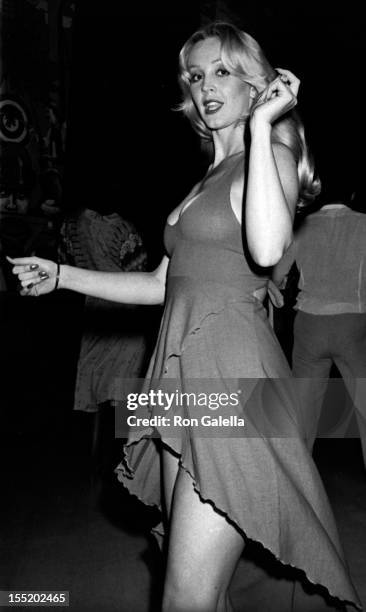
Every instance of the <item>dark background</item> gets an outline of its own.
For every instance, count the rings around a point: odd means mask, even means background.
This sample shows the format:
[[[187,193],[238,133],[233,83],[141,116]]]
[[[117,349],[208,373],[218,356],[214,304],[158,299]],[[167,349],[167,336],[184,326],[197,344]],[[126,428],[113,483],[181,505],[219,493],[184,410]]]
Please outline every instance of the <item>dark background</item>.
[[[296,73],[302,81],[298,108],[305,122],[308,137],[325,189],[333,181],[358,183],[362,153],[363,71],[362,60],[364,49],[360,4],[352,1],[339,6],[330,2],[268,2],[244,3],[232,0],[221,2],[188,1],[184,2],[126,3],[110,0],[103,3],[90,0],[78,5],[74,34],[73,71],[71,95],[71,111],[67,158],[65,207],[73,207],[77,200],[97,201],[102,207],[118,206],[125,215],[146,226],[150,238],[158,245],[166,213],[176,205],[203,171],[198,142],[186,120],[172,110],[180,100],[176,77],[178,52],[185,40],[199,24],[212,18],[229,18],[253,35],[262,45],[272,64],[287,67]]]

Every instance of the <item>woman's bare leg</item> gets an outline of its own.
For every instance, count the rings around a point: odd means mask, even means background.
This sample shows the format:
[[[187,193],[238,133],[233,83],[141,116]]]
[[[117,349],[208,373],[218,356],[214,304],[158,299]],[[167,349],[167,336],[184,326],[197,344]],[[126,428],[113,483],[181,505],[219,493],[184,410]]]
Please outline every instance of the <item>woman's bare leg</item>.
[[[176,474],[171,503],[167,500],[167,506],[171,508],[167,567],[163,601],[163,612],[227,612],[231,610],[227,592],[234,571],[244,547],[244,540],[235,528],[229,524],[225,518],[214,510],[211,504],[202,502],[194,488],[192,479],[182,468],[178,468],[178,459],[168,452],[164,450],[164,460],[165,476],[170,482],[166,484],[165,491],[172,493],[172,476]]]

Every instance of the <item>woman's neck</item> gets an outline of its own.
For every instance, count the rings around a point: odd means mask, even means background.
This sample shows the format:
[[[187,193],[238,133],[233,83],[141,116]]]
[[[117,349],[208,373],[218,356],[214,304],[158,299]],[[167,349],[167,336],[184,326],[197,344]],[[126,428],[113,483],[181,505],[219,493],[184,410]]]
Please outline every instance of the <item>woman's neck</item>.
[[[227,128],[224,130],[218,130],[213,132],[214,159],[211,165],[212,169],[219,165],[224,159],[240,152],[244,152],[244,132],[243,128],[236,127],[231,129]]]

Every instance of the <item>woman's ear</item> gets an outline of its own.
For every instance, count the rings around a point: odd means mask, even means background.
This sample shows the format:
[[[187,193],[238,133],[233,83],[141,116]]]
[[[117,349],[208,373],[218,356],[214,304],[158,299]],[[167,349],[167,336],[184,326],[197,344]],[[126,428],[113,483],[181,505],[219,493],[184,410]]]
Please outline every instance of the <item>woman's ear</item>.
[[[249,94],[249,99],[248,110],[250,111],[257,97],[258,93],[255,87],[251,85],[250,87]]]

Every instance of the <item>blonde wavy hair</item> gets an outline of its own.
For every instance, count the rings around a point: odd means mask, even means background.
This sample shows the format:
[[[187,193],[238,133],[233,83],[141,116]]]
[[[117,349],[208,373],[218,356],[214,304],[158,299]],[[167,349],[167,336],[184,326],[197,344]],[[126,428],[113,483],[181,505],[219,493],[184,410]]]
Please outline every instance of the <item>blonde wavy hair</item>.
[[[188,68],[188,61],[192,48],[196,43],[211,37],[217,37],[221,44],[221,59],[226,69],[236,76],[254,87],[259,95],[277,75],[269,63],[259,45],[253,37],[229,23],[219,21],[208,24],[197,31],[186,41],[179,54],[179,81],[183,96],[183,100],[178,107],[190,121],[193,128],[206,143],[212,142],[212,134],[199,115],[192,99],[190,85],[190,74]],[[272,135],[272,142],[284,144],[292,151],[297,164],[299,183],[299,197],[298,208],[308,204],[320,193],[321,186],[319,178],[315,177],[313,161],[306,142],[303,124],[296,111],[292,110],[273,124]]]

